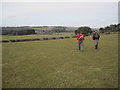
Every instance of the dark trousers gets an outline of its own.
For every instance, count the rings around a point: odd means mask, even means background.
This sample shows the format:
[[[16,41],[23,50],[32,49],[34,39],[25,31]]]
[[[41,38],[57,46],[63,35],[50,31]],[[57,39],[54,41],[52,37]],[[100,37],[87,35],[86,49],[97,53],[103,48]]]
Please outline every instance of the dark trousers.
[[[94,40],[95,49],[98,49],[98,40],[96,40],[98,39]]]

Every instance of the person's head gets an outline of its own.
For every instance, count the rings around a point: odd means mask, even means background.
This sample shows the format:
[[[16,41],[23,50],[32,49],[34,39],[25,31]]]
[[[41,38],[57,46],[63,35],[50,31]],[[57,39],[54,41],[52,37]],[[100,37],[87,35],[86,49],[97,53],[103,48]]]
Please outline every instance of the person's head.
[[[81,32],[78,33],[81,34]]]
[[[94,33],[98,33],[96,30]]]
[[[83,34],[81,31],[80,34]]]

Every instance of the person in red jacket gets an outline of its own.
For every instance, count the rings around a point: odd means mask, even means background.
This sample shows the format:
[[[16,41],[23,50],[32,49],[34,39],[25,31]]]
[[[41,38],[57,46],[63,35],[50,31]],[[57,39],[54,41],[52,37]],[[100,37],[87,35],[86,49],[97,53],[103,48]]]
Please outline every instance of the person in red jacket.
[[[84,36],[81,32],[77,37],[78,43],[78,49],[84,51]]]

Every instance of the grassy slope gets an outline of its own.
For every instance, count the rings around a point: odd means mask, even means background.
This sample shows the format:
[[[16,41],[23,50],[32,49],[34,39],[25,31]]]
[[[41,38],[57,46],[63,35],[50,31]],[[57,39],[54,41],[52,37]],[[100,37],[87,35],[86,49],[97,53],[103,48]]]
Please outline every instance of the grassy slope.
[[[3,88],[13,87],[18,88],[26,87],[27,89],[28,87],[35,88],[55,87],[64,88],[89,88],[89,87],[93,88],[97,87],[98,88],[110,88],[117,87],[118,81],[118,39],[117,34],[113,34],[109,35],[102,35],[100,41],[100,45],[99,50],[94,50],[93,42],[90,37],[86,37],[85,40],[85,51],[83,52],[77,50],[77,43],[76,39],[53,40],[47,41],[22,42],[14,43],[4,43],[3,46]]]

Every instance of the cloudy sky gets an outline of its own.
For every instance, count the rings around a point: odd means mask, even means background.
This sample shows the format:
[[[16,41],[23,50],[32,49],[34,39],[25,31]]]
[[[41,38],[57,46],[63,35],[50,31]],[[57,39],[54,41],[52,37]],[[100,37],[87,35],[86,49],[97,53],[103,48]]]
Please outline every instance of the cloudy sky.
[[[53,25],[72,26],[89,26],[95,28],[103,27],[107,25],[114,24],[118,23],[118,2],[9,2],[5,1],[7,2],[2,2],[2,26],[11,26],[30,25]]]

